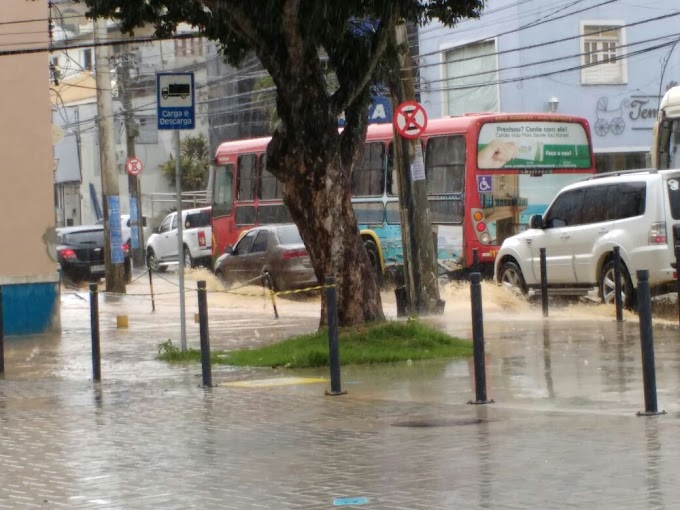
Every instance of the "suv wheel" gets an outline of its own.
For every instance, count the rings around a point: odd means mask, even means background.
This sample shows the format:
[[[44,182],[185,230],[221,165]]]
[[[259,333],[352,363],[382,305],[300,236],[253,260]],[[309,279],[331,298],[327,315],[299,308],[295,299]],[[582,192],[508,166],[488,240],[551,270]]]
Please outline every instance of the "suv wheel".
[[[603,267],[600,279],[599,289],[602,302],[608,304],[615,304],[615,275],[614,262],[612,259]],[[632,308],[634,300],[634,291],[630,275],[625,265],[621,262],[620,269],[622,300],[623,306],[628,309]]]
[[[521,270],[517,264],[513,261],[507,261],[502,266],[499,273],[499,281],[501,285],[508,288],[517,293],[526,294],[526,284]]]

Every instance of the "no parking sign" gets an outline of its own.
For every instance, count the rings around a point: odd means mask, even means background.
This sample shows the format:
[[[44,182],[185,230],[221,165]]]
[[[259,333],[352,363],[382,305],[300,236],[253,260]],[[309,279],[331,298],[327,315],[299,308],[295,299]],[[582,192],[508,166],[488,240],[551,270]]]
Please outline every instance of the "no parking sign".
[[[394,118],[394,125],[400,135],[405,138],[412,139],[420,137],[423,133],[427,125],[427,115],[423,106],[415,101],[407,101],[402,103],[397,107]]]

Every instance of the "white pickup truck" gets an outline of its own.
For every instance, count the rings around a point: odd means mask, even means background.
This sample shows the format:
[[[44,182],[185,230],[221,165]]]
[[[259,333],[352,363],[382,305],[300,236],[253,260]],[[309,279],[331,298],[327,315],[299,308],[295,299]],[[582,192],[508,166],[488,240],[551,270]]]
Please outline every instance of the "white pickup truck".
[[[182,215],[183,220],[184,262],[185,267],[195,267],[199,265],[211,266],[212,244],[211,207],[183,210]],[[178,264],[178,234],[177,211],[166,216],[158,229],[154,229],[154,233],[149,237],[146,247],[146,252],[148,267],[153,271],[164,272],[169,266]]]

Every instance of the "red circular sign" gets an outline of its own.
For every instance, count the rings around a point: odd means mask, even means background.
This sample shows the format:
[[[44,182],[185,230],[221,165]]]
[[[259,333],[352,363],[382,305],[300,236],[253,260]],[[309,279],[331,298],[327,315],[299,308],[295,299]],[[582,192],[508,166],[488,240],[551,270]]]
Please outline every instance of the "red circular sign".
[[[128,159],[126,163],[126,169],[127,173],[133,176],[137,176],[141,174],[143,167],[141,160],[135,157]]]
[[[415,101],[407,101],[402,103],[397,107],[394,119],[394,124],[399,134],[403,137],[411,139],[420,137],[424,132],[427,125],[427,115],[425,110],[422,105]]]

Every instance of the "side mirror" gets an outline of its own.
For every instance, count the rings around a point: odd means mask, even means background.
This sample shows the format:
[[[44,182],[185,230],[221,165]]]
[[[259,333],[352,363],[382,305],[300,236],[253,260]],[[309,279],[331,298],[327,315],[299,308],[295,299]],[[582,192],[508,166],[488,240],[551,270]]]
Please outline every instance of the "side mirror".
[[[534,215],[530,217],[529,226],[530,229],[542,229],[544,228],[543,217],[540,215]]]
[[[233,247],[232,245],[227,245],[225,248],[223,253],[225,254],[232,255],[234,254]]]

